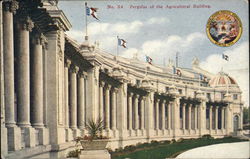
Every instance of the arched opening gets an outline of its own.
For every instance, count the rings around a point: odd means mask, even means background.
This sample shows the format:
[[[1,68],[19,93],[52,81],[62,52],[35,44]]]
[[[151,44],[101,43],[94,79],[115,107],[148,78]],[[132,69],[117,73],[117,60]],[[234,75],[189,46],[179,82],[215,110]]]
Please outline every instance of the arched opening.
[[[239,130],[239,116],[237,115],[235,115],[233,119],[234,123],[233,121],[234,125],[233,129],[234,127],[234,132],[236,135],[238,128]]]

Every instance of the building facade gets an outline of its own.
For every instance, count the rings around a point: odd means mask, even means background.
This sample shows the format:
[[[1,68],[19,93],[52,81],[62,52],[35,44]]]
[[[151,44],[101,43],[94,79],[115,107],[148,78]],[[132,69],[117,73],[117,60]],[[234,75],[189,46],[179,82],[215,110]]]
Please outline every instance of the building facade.
[[[26,157],[35,158],[58,158],[65,157],[66,153],[74,147],[74,137],[86,135],[85,122],[89,119],[95,119],[100,118],[104,121],[106,129],[101,133],[111,139],[108,147],[113,149],[142,142],[149,142],[153,140],[167,140],[183,138],[196,138],[206,134],[210,134],[215,137],[222,137],[226,135],[234,135],[242,126],[242,116],[243,103],[241,99],[241,91],[235,80],[222,71],[215,75],[204,70],[199,67],[199,60],[195,57],[192,63],[192,69],[178,68],[179,74],[172,74],[172,62],[162,67],[139,61],[135,55],[132,59],[114,56],[99,49],[98,44],[92,45],[87,42],[79,44],[64,33],[72,26],[62,11],[58,9],[56,1],[49,1],[34,0],[30,1],[12,0],[0,0],[0,7],[0,57],[1,67],[0,71],[1,85],[1,156],[7,158],[22,158]],[[207,79],[201,79],[200,74]]]

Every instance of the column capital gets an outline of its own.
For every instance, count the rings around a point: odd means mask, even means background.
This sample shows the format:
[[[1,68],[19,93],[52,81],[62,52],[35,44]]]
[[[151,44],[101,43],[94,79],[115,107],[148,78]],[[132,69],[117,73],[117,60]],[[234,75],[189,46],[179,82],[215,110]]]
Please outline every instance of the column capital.
[[[17,21],[18,19],[18,22],[22,29],[27,31],[31,32],[34,27],[34,23],[30,17],[26,15],[19,15]]]
[[[160,100],[159,99],[155,99],[155,100],[158,104]]]
[[[116,93],[118,93],[118,91],[119,89],[115,87],[113,87],[113,91]]]
[[[81,70],[78,71],[78,76],[79,78],[83,78],[86,79],[87,75],[85,71]]]
[[[131,97],[135,94],[131,92],[130,92],[127,94]]]
[[[111,89],[111,85],[107,84],[106,85],[106,89],[109,90]]]
[[[142,95],[141,100],[146,100],[146,98],[147,97],[143,96]]]
[[[100,87],[104,87],[105,86],[105,82],[101,81],[99,83]]]
[[[166,100],[164,98],[162,101],[163,104],[166,104]]]
[[[137,98],[138,100],[139,96],[138,94],[134,94],[135,98]]]
[[[187,104],[188,103],[183,103],[183,106],[184,108]]]
[[[14,15],[16,12],[16,11],[19,7],[19,3],[15,0],[10,0],[8,1],[4,1],[3,3],[3,7],[4,11],[8,11],[13,13]]]
[[[73,73],[78,73],[79,69],[80,68],[74,65],[72,63],[70,67],[70,72]]]
[[[71,64],[71,61],[68,59],[66,57],[64,63],[65,61],[65,67],[69,68]]]
[[[46,37],[45,37],[43,33],[34,33],[32,37],[32,41],[34,45],[35,44],[45,46],[46,43],[48,42]]]

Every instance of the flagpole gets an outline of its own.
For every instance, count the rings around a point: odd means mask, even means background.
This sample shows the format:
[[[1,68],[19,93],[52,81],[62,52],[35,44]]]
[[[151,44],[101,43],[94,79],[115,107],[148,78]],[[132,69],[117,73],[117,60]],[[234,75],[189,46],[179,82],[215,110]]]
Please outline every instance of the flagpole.
[[[87,18],[87,2],[85,2],[85,26],[86,24],[85,29],[86,29],[85,32],[86,30],[85,41],[88,41],[88,29],[87,28],[88,24],[87,21],[88,23]]]
[[[119,52],[119,43],[118,45],[119,41],[118,43],[119,39],[119,36],[117,36],[117,51],[116,56],[118,56]]]

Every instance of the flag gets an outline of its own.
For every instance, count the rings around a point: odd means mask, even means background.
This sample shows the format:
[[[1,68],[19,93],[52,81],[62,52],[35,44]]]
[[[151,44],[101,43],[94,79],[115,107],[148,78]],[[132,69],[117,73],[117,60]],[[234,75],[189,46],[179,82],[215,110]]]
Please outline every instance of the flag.
[[[222,58],[226,60],[227,61],[229,61],[229,59],[228,55],[222,54]]]
[[[152,65],[152,61],[153,61],[151,57],[147,56],[146,57],[146,62],[147,62]]]
[[[201,74],[199,74],[199,79],[206,82],[208,81],[207,77]]]
[[[181,72],[181,70],[177,69],[176,70],[176,74],[180,76],[182,75]]]
[[[118,45],[123,47],[126,48],[127,48],[126,45],[126,41],[124,39],[120,39],[117,35],[118,41]]]
[[[91,15],[92,17],[98,20],[99,20],[97,17],[97,12],[98,8],[89,7],[88,8],[87,3],[85,3],[86,9],[86,15],[89,16]]]
[[[173,74],[176,74],[176,70],[175,66],[171,67],[173,68]]]
[[[176,74],[180,76],[182,75],[181,70],[176,68],[175,66],[171,67],[173,68],[173,74]]]
[[[199,74],[199,78],[200,80],[204,80],[204,76],[201,74]]]

